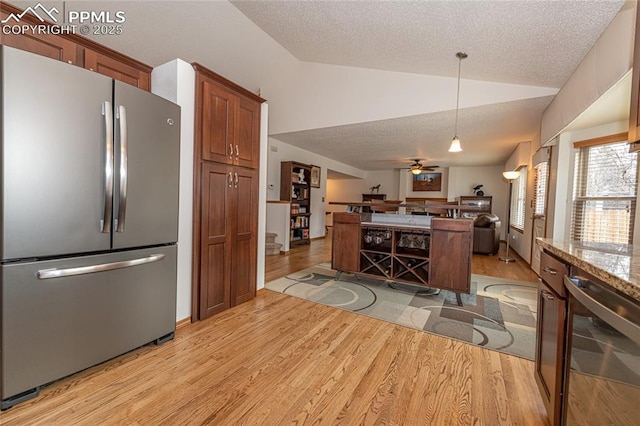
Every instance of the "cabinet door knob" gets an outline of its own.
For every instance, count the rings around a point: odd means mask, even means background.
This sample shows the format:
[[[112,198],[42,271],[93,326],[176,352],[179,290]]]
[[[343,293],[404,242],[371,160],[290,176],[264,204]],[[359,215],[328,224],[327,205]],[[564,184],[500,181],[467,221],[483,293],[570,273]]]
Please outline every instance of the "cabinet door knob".
[[[544,267],[543,270],[545,272],[549,273],[551,275],[557,275],[557,271],[554,269],[548,267]]]
[[[235,182],[234,187],[237,188],[238,186],[239,181],[237,171],[235,174],[234,172],[235,178]]]
[[[229,159],[232,159],[233,155],[233,145],[231,144],[229,144],[229,149],[230,147],[229,154]]]
[[[237,143],[235,146],[236,157],[236,161],[239,157],[239,147]]]
[[[229,189],[230,187],[231,189],[233,182],[232,172],[229,172],[228,185]]]

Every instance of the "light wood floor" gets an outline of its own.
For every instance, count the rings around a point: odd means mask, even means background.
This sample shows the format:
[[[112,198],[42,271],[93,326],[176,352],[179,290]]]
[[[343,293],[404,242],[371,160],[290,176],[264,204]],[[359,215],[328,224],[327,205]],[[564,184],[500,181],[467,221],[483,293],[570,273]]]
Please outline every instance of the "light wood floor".
[[[257,425],[296,424],[503,425],[546,425],[545,412],[533,378],[533,362],[526,360],[262,289],[255,299],[207,320],[179,327],[174,340],[158,347],[147,346],[57,382],[43,389],[39,397],[0,414],[0,422],[3,426],[34,424],[138,424],[142,425],[175,424]],[[270,256],[267,260],[268,277],[276,277],[304,267],[306,256],[309,266],[330,258],[327,240],[316,240],[286,256]],[[501,264],[496,257],[474,257],[474,272],[518,279],[534,279],[522,261],[512,264]]]

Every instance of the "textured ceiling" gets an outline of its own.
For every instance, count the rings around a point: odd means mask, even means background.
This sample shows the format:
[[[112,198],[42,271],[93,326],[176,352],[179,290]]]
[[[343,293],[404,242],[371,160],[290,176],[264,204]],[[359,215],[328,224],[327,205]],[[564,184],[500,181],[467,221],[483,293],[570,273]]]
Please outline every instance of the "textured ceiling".
[[[90,36],[99,42],[154,66],[178,57],[189,62],[196,61],[254,91],[274,80],[273,75],[291,70],[279,69],[295,62],[287,53],[285,62],[273,47],[279,44],[299,60],[357,67],[453,77],[457,75],[456,51],[466,51],[470,56],[462,64],[462,78],[557,88],[561,87],[624,3],[620,0],[551,0],[521,1],[485,0],[463,1],[243,1],[229,3],[217,1],[101,1],[89,2],[68,0],[66,8],[126,10],[126,31],[120,36]],[[455,155],[446,152],[453,133],[454,111],[308,130],[270,136],[364,170],[389,168],[407,164],[388,160],[423,158],[443,166],[503,164],[518,143],[534,138],[539,129],[541,113],[550,101],[549,97],[460,109],[459,133],[465,152]],[[271,119],[284,112],[278,103],[268,98]],[[15,1],[27,8],[33,1]],[[589,126],[589,117],[585,116],[581,126]],[[621,111],[625,109],[606,107],[606,111]],[[56,5],[62,10],[64,3],[56,0]],[[453,90],[448,99],[456,99]]]
[[[231,1],[237,8],[300,60],[314,62],[443,76],[456,76],[457,68],[451,58],[458,50],[470,54],[470,59],[465,61],[463,78],[549,87],[561,87],[620,8],[623,2],[601,0],[519,1],[434,1]]]
[[[494,0],[460,1],[231,1],[236,7],[297,58],[304,61],[441,76],[457,77],[455,53],[462,50],[470,55],[462,64],[462,78],[515,84],[561,88],[625,2],[621,1],[586,0],[574,1],[498,1]],[[364,170],[380,170],[409,165],[411,157],[425,159],[425,163],[446,166],[501,165],[520,142],[534,140],[539,130],[542,113],[553,98],[549,96],[460,110],[458,131],[464,151],[460,155],[447,152],[453,133],[455,111],[443,111],[438,113],[273,135],[276,139]],[[606,106],[583,115],[575,128],[600,124],[604,118],[613,121],[624,119],[628,109],[628,97],[622,89],[610,95]]]

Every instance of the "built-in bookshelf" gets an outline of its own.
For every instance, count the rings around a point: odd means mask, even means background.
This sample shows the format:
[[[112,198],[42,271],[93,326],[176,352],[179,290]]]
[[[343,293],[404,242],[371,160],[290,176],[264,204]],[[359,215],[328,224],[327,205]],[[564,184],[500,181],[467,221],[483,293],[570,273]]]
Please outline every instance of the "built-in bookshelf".
[[[311,216],[311,189],[310,185],[311,171],[311,165],[290,161],[286,162],[281,162],[281,174],[280,197],[281,201],[290,201],[290,245],[306,244],[310,244],[309,231]]]

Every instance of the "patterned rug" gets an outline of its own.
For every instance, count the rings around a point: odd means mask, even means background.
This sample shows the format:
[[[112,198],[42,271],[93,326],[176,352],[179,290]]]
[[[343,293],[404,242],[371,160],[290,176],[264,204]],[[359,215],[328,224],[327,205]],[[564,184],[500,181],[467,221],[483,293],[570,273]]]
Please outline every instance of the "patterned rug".
[[[331,269],[329,264],[322,264],[267,283],[265,288],[275,291],[390,322],[478,345],[490,349],[533,360],[535,351],[535,338],[537,295],[537,283],[523,282],[472,274],[471,295],[461,294],[462,306],[458,306],[455,293],[448,291],[426,291],[420,287],[351,274],[342,273],[338,281],[335,280],[335,271]]]

